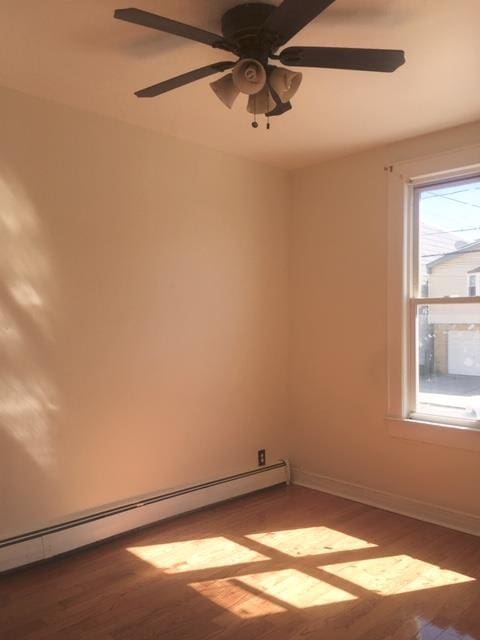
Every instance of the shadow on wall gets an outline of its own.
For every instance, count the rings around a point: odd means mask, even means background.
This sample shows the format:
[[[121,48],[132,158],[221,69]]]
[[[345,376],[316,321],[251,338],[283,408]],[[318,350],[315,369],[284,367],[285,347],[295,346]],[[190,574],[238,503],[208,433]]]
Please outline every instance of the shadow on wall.
[[[55,469],[55,458],[52,443],[52,430],[59,407],[56,388],[52,380],[45,372],[51,369],[53,341],[52,311],[56,295],[52,268],[45,240],[33,206],[20,185],[5,172],[0,172],[0,429],[20,444],[39,467],[50,473]]]

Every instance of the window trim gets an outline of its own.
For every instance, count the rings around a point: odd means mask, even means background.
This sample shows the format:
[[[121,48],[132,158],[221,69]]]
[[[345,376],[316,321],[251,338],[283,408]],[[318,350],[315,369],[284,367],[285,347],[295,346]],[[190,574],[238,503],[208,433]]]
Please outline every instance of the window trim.
[[[413,217],[415,188],[445,182],[473,178],[480,174],[480,144],[470,147],[429,157],[403,162],[387,167],[388,221],[387,331],[387,397],[386,420],[390,435],[398,437],[465,449],[480,450],[480,429],[469,421],[458,420],[413,414],[407,400],[413,396],[410,386],[415,378],[412,371],[406,368],[416,366],[411,354],[413,340],[411,340],[416,322],[412,312],[416,305],[410,303],[413,297],[412,284],[414,280],[414,257],[408,248],[416,246],[412,239],[415,229]],[[465,299],[472,304],[472,296]],[[429,299],[422,298],[423,304]],[[462,300],[455,297],[455,302]]]

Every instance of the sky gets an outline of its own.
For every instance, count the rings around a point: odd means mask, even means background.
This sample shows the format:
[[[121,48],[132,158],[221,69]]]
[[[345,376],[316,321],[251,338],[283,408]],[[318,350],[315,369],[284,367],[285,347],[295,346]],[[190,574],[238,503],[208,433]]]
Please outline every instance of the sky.
[[[472,242],[480,238],[480,177],[476,180],[468,183],[432,188],[421,193],[420,204],[420,223],[426,224],[453,233],[461,239],[467,242]]]

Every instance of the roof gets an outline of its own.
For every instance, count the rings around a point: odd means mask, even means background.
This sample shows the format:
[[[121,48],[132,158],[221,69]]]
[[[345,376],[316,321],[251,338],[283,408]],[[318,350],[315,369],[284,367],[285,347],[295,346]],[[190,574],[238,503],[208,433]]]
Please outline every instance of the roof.
[[[448,261],[463,254],[467,253],[480,252],[480,239],[473,242],[465,245],[459,249],[445,254],[427,263],[428,270],[437,265]]]

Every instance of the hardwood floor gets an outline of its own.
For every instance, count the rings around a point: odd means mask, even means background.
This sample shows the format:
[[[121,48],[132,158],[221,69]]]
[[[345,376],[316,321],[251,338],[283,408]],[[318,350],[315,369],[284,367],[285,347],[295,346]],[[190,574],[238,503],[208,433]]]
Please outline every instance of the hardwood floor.
[[[205,640],[421,640],[480,640],[480,539],[299,487],[277,487],[140,531],[66,557],[0,577],[0,640]]]

